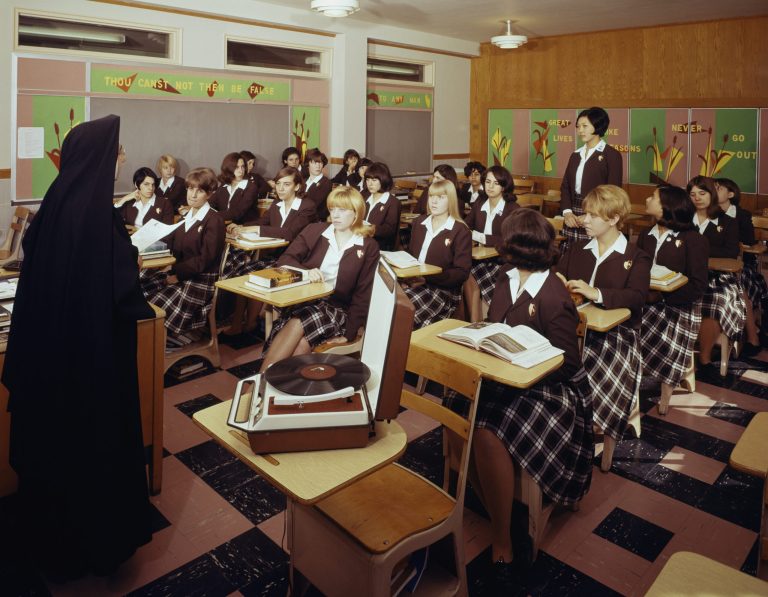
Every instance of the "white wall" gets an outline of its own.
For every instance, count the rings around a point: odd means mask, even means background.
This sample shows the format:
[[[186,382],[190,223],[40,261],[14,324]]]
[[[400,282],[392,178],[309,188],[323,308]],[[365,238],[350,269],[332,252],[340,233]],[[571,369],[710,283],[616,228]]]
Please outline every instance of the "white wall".
[[[368,39],[373,38],[397,43],[426,46],[474,55],[479,53],[479,44],[410,30],[348,19],[331,19],[307,10],[299,10],[252,0],[229,0],[224,14],[336,33],[336,37],[331,37],[187,16],[79,0],[0,0],[0,49],[4,45],[4,56],[0,61],[0,81],[10,81],[14,36],[14,8],[20,8],[137,24],[153,24],[182,30],[181,66],[222,70],[226,60],[224,34],[254,39],[333,49],[331,95],[329,156],[340,157],[348,146],[365,148],[365,116],[366,62]],[[435,61],[435,124],[434,153],[461,153],[469,151],[469,94],[470,60],[437,54],[382,46],[375,50],[383,55]],[[0,99],[0,169],[13,167],[11,155],[11,113],[13,85],[7,85]],[[213,12],[211,0],[170,0],[161,4],[189,10]],[[0,206],[10,203],[10,185],[8,180],[0,180]],[[0,208],[0,227],[4,227],[4,210]]]

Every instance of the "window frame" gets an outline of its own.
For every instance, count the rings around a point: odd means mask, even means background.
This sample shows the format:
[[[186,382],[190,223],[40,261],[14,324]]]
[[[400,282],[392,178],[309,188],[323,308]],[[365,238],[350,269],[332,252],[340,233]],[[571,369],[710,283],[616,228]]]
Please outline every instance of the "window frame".
[[[326,48],[301,44],[285,43],[225,34],[224,39],[224,48],[223,57],[225,70],[261,73],[286,77],[305,77],[321,79],[330,79],[332,71],[332,48]],[[253,66],[238,64],[229,64],[228,59],[228,46],[230,41],[244,44],[316,52],[320,54],[320,70],[316,72],[297,70],[286,68],[277,68]]]
[[[428,60],[421,60],[374,53],[369,51],[366,61],[366,78],[368,82],[394,86],[411,86],[425,88],[433,88],[435,76],[435,62]],[[423,67],[423,81],[419,82],[414,81],[370,76],[367,69],[369,59],[371,59],[409,64],[418,65]]]

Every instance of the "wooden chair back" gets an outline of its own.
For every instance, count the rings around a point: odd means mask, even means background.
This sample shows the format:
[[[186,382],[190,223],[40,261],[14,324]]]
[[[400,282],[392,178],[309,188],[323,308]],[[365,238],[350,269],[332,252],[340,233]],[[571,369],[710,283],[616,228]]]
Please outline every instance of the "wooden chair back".
[[[517,195],[529,194],[534,192],[535,185],[535,181],[533,179],[523,178],[513,178],[514,188],[514,194]]]
[[[540,195],[525,194],[517,196],[517,201],[518,205],[522,207],[526,207],[540,211],[542,207],[543,203],[543,197]]]
[[[0,247],[0,260],[7,262],[18,259],[21,248],[22,239],[33,212],[25,207],[17,206],[12,217],[6,236],[3,243]]]

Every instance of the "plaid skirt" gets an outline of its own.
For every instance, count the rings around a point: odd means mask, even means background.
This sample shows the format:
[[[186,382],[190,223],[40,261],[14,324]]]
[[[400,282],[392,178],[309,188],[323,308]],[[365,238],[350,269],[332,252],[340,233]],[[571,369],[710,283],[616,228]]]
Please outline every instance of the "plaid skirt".
[[[578,502],[588,491],[591,481],[594,442],[592,414],[592,393],[586,371],[582,368],[568,383],[549,383],[545,380],[525,390],[516,389],[491,381],[483,381],[476,418],[476,427],[491,430],[507,448],[514,462],[526,470],[548,498],[559,504],[568,505]],[[464,416],[468,411],[468,399],[450,390],[443,399],[444,405]]]
[[[218,273],[202,273],[189,280],[181,281],[177,284],[166,286],[147,298],[148,301],[163,309],[166,313],[165,326],[171,332],[178,335],[186,331],[202,328],[206,325],[208,314],[211,310],[215,283],[218,278]]]
[[[589,241],[591,237],[587,235],[586,230],[582,227],[573,228],[567,226],[563,226],[562,233],[565,239],[560,246],[561,254],[566,250],[570,243],[573,243],[579,241]],[[584,211],[582,208],[582,203],[583,199],[581,195],[575,195],[573,199],[572,211],[575,216],[580,216],[584,215]]]
[[[231,247],[226,259],[224,270],[224,279],[227,279],[253,273],[251,272],[262,270],[273,266],[277,260],[277,256],[272,255],[257,259],[252,258],[256,254],[252,251],[245,251]]]
[[[640,333],[640,345],[643,369],[642,374],[667,384],[674,388],[678,386],[685,375],[692,361],[694,345],[698,335],[702,317],[701,302],[697,301],[688,306],[674,306],[661,302],[646,306],[643,311]]]
[[[428,284],[424,284],[417,286],[405,287],[404,291],[414,306],[415,310],[414,317],[414,329],[419,329],[436,322],[450,317],[458,306],[461,298],[461,287],[454,289],[447,289]]]
[[[146,300],[160,291],[166,287],[165,281],[167,277],[167,273],[157,269],[141,269],[139,275],[139,279],[142,291]]]
[[[744,266],[741,272],[740,279],[741,284],[754,308],[760,308],[768,298],[768,285],[763,275],[758,270],[756,260],[748,260],[744,258]]]
[[[332,338],[345,335],[347,313],[324,299],[318,301],[282,309],[278,318],[274,321],[270,335],[266,341],[263,350],[265,354],[276,336],[292,318],[299,319],[303,329],[304,337],[313,348]]]
[[[500,266],[499,262],[495,259],[488,259],[486,260],[479,260],[474,262],[471,268],[471,274],[477,283],[481,293],[483,301],[490,304],[493,294]]]
[[[710,272],[709,276],[708,287],[702,298],[702,318],[708,318],[715,319],[719,324],[724,334],[732,340],[738,339],[745,326],[746,318],[746,307],[740,284],[736,275],[728,273],[716,273]]]
[[[624,326],[619,326],[605,333],[591,331],[587,333],[583,352],[583,362],[591,384],[593,400],[593,415],[595,426],[617,441],[621,439],[627,425],[633,402],[638,397],[641,378],[641,358],[637,330]]]

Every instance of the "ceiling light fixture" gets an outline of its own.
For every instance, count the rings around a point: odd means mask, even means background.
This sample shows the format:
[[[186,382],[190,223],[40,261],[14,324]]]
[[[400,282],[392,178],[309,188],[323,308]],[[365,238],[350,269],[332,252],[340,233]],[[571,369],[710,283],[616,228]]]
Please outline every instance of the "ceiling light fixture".
[[[359,10],[359,4],[358,0],[311,0],[311,9],[320,12],[329,17],[346,17]]]
[[[495,36],[490,39],[491,43],[502,49],[515,49],[528,42],[527,36],[513,34],[511,26],[512,21],[508,19],[505,21],[501,21],[506,23],[506,34]]]

